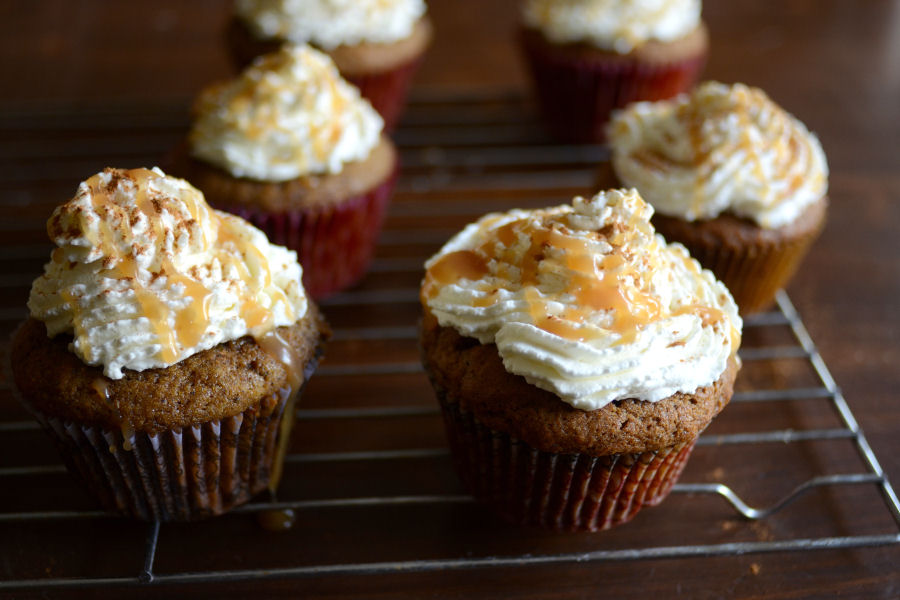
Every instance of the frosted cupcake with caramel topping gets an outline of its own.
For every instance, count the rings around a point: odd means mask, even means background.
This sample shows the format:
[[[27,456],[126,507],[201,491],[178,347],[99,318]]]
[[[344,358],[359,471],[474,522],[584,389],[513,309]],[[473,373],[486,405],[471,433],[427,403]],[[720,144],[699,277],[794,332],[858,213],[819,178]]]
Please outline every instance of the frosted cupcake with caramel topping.
[[[555,134],[566,141],[597,142],[605,140],[605,125],[613,109],[640,100],[657,100],[672,97],[691,88],[697,80],[704,64],[708,49],[708,34],[702,21],[700,0],[524,0],[520,40],[535,86],[542,116]]]
[[[653,211],[634,190],[609,190],[589,199],[575,198],[571,206],[488,215],[465,228],[427,262],[421,296],[424,312],[421,340],[424,363],[444,412],[446,429],[455,464],[466,488],[508,520],[566,530],[602,530],[632,518],[642,506],[658,503],[670,492],[699,434],[730,399],[738,364],[737,354],[742,323],[728,290],[694,261],[680,244],[667,245],[648,222]]]
[[[801,122],[776,105],[763,91],[740,84],[728,85],[707,81],[691,94],[671,101],[635,104],[616,114],[609,126],[614,181],[607,176],[600,184],[635,186],[656,211],[653,224],[668,240],[682,242],[703,265],[713,270],[728,287],[745,315],[765,308],[771,303],[777,290],[787,284],[825,223],[828,167],[820,142]]]
[[[343,77],[358,87],[384,119],[388,130],[392,130],[401,115],[410,83],[432,38],[432,28],[424,0],[237,0],[234,5],[235,16],[229,24],[228,41],[236,63],[243,68],[257,56],[277,50],[282,44],[310,44],[327,53],[334,61]]]
[[[269,243],[264,234],[240,218],[210,209],[199,190],[156,169],[108,169],[81,183],[73,199],[57,208],[48,222],[48,234],[57,246],[43,274],[33,284],[28,304],[31,316],[15,333],[10,352],[13,378],[20,397],[54,439],[67,466],[105,508],[148,520],[187,520],[216,515],[277,484],[300,389],[315,368],[328,328],[300,284],[301,270],[294,252]]]
[[[382,132],[382,119],[354,87],[341,79],[329,57],[307,46],[286,46],[273,54],[262,56],[234,80],[208,88],[198,97],[188,143],[179,148],[172,160],[171,170],[195,184],[213,206],[242,216],[267,233],[270,240],[296,250],[304,267],[304,285],[313,298],[323,297],[356,283],[368,267],[396,178],[397,162],[395,147]]]

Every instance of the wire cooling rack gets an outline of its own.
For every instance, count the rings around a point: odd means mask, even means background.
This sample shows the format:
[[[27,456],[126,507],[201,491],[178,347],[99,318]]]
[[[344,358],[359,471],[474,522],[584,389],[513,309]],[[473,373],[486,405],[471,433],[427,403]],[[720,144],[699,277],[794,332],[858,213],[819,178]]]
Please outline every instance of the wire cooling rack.
[[[279,559],[215,556],[188,569],[165,556],[188,553],[193,539],[212,535],[209,522],[183,525],[138,524],[91,509],[52,453],[39,428],[13,403],[8,380],[0,383],[0,491],[0,547],[37,536],[38,543],[64,544],[72,554],[94,553],[93,560],[35,567],[27,558],[8,560],[0,572],[0,591],[138,585],[219,583],[230,581],[447,571],[599,561],[621,561],[879,546],[900,543],[900,502],[786,293],[779,293],[775,310],[745,320],[744,364],[732,403],[699,439],[694,457],[668,500],[612,531],[593,534],[544,534],[493,523],[457,485],[440,428],[440,415],[420,365],[416,345],[418,285],[424,259],[461,226],[487,211],[558,204],[591,191],[596,165],[608,157],[604,146],[559,146],[543,136],[524,97],[512,94],[418,96],[396,136],[404,169],[371,273],[359,287],[321,303],[336,332],[326,358],[302,399],[279,501],[259,499],[215,520],[261,546],[289,546],[291,532],[273,533],[257,525],[256,515],[289,510],[306,537],[320,530],[321,555],[279,555]],[[108,164],[134,166],[153,163],[182,135],[187,119],[179,106],[106,108],[92,112],[26,111],[0,118],[0,144],[15,161],[0,171],[0,185],[5,187],[2,254],[0,324],[5,336],[24,315],[22,307],[29,285],[49,251],[41,231],[52,206],[70,196],[75,183]],[[388,544],[357,543],[356,533],[332,535],[350,513]],[[85,539],[86,535],[127,537],[125,548],[99,546]],[[657,523],[687,522],[690,532],[659,536]],[[869,517],[859,524],[851,516],[863,507]],[[396,510],[403,511],[403,527],[392,522]],[[486,544],[479,527],[499,542]],[[764,477],[777,464],[777,476]]]

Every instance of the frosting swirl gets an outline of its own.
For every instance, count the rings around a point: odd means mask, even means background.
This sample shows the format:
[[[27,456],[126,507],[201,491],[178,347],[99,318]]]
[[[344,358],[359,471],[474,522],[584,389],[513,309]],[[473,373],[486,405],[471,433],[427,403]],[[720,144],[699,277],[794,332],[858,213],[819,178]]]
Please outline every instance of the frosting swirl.
[[[523,18],[526,25],[540,29],[549,40],[557,43],[588,42],[598,47],[624,54],[649,41],[670,42],[684,37],[700,26],[701,0],[526,0],[523,11]]]
[[[660,213],[689,220],[711,219],[726,211],[753,220],[763,228],[775,228],[791,223],[808,207],[827,193],[828,166],[820,142],[802,123],[772,102],[763,91],[740,84],[728,85],[707,81],[689,95],[667,101],[635,103],[613,115],[609,128],[613,167],[622,184],[638,188],[644,197]]]
[[[329,51],[341,45],[355,45],[366,42],[375,43],[390,43],[409,37],[417,20],[426,12],[424,0],[236,0],[235,11],[257,37],[263,39],[277,38],[295,43],[311,43]]]
[[[28,304],[32,316],[44,322],[50,338],[67,331],[75,335],[71,350],[88,365],[103,365],[105,375],[115,380],[123,377],[123,368],[138,370],[168,366],[201,351],[248,334],[259,337],[279,326],[292,324],[307,313],[307,298],[300,282],[302,271],[294,252],[269,243],[264,234],[240,218],[210,209],[201,193],[185,181],[164,175],[159,169],[106,169],[81,183],[74,198],[56,209],[48,222],[48,234],[57,246],[42,276],[33,283]]]
[[[515,210],[502,214],[491,214],[466,227],[427,262],[421,300],[441,323],[483,343],[495,343],[506,369],[580,409],[593,410],[619,399],[632,398],[656,402],[677,392],[690,392],[716,381],[739,344],[742,322],[728,290],[707,270],[702,270],[680,244],[667,245],[648,222],[653,211],[634,190],[611,190],[587,199],[576,197],[572,204],[534,211]]]
[[[277,52],[260,57],[234,80],[208,88],[198,98],[195,118],[189,137],[192,154],[239,177],[275,182],[295,179],[304,175],[340,172],[344,164],[365,159],[380,140],[383,120],[356,88],[343,80],[328,56],[307,46],[286,45]]]

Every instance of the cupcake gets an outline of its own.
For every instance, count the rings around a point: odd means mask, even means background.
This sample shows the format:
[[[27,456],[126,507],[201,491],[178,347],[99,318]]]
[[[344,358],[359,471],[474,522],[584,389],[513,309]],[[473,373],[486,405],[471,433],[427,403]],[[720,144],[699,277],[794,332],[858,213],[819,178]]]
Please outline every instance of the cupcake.
[[[539,210],[490,214],[463,229],[427,262],[421,297],[424,313],[420,336],[423,361],[441,406],[452,457],[465,488],[507,521],[559,530],[601,530],[629,521],[643,506],[659,503],[669,492],[681,472],[699,434],[730,399],[739,362],[737,355],[742,323],[729,291],[677,244],[667,245],[648,222],[653,211],[634,190],[609,190],[588,200],[578,197],[571,204]]]
[[[276,52],[259,58],[236,79],[204,90],[196,101],[194,121],[187,141],[170,158],[170,170],[198,187],[212,205],[245,218],[264,231],[273,242],[295,249],[304,268],[304,287],[313,298],[322,298],[351,285],[363,276],[371,260],[397,174],[397,152],[382,130],[383,121],[356,89],[341,79],[329,57],[307,46],[285,46]]]
[[[432,38],[432,26],[426,15],[426,6],[423,0],[237,0],[234,6],[235,15],[229,23],[228,40],[235,63],[242,68],[258,56],[275,50],[284,43],[301,44],[309,43],[330,55],[343,77],[358,87],[384,119],[388,131],[393,130],[403,111],[410,83]]]
[[[787,284],[823,227],[826,215],[828,166],[819,140],[799,121],[772,102],[763,91],[740,84],[730,85],[707,81],[692,93],[667,102],[637,103],[616,114],[610,124],[611,165],[613,177],[606,173],[602,184],[634,186],[655,209],[654,226],[668,240],[683,243],[695,258],[727,285],[744,315],[763,310],[771,304],[777,290]]]
[[[48,222],[48,234],[56,246],[42,276],[34,281],[28,304],[30,316],[15,332],[10,349],[11,372],[18,396],[54,440],[67,467],[105,509],[146,520],[191,520],[217,515],[277,484],[300,390],[315,368],[328,330],[314,303],[308,300],[300,282],[301,269],[294,252],[268,243],[264,234],[241,219],[209,208],[200,192],[185,181],[167,176],[157,169],[107,169],[81,183],[74,198],[57,208]]]
[[[602,142],[605,138],[605,126],[612,110],[638,100],[658,100],[672,97],[691,88],[697,80],[705,62],[708,50],[708,34],[701,20],[701,0],[525,0],[520,42],[533,79],[542,116],[554,134],[563,140],[578,142]]]

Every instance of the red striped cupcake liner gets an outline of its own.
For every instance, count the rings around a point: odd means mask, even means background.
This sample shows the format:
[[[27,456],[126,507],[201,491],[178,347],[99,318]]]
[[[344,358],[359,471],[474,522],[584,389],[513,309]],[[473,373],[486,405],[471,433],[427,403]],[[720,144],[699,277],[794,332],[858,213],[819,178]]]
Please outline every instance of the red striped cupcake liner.
[[[600,531],[629,521],[645,506],[656,505],[668,495],[684,468],[696,440],[655,451],[620,454],[596,457],[584,454],[563,454],[541,451],[505,433],[483,426],[472,413],[461,411],[458,404],[441,398],[445,427],[455,467],[465,488],[480,502],[488,506],[503,519],[516,525],[533,525],[556,531]]]
[[[335,204],[298,209],[275,213],[252,207],[216,204],[216,208],[238,215],[265,232],[271,242],[291,248],[297,252],[299,261],[303,268],[303,284],[306,291],[312,298],[319,300],[351,286],[363,277],[373,257],[378,236],[384,220],[396,180],[398,170],[396,166],[390,177],[368,193],[343,200]]]
[[[673,97],[692,88],[698,79],[706,61],[705,54],[688,59],[666,63],[642,63],[617,57],[605,60],[601,57],[591,58],[576,58],[546,51],[524,34],[519,39],[533,79],[541,115],[555,136],[567,141],[578,142],[604,142],[606,138],[606,125],[613,110],[636,101],[655,101]]]
[[[263,399],[257,404],[236,415],[179,429],[172,429],[153,434],[126,431],[69,422],[36,411],[34,415],[53,439],[68,469],[104,509],[148,521],[192,521],[218,515],[246,502],[256,494],[276,484],[293,420],[293,409],[298,393],[292,394],[285,390]]]

